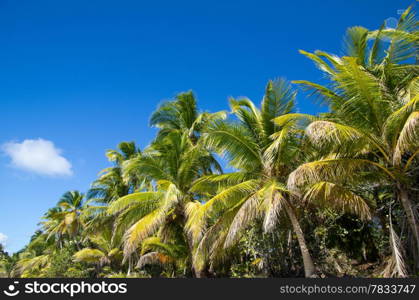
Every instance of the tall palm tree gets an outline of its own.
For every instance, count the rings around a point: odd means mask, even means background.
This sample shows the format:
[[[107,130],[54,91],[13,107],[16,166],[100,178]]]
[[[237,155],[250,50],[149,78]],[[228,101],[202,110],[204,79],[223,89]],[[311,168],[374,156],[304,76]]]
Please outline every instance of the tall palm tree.
[[[145,177],[154,182],[154,189],[130,194],[111,203],[108,210],[110,214],[117,215],[117,226],[127,228],[124,238],[124,253],[126,258],[130,257],[137,249],[142,241],[151,236],[156,235],[165,243],[170,243],[175,240],[179,240],[179,235],[183,236],[186,245],[192,248],[182,231],[187,220],[185,208],[187,203],[194,201],[196,196],[190,191],[191,183],[202,175],[217,169],[218,165],[213,166],[212,155],[199,143],[194,145],[191,141],[187,132],[173,131],[156,140],[142,156],[127,162],[127,169],[139,168]]]
[[[193,190],[207,196],[213,197],[204,203],[196,202],[189,205],[189,213],[190,217],[187,225],[191,236],[195,240],[200,241],[195,257],[196,268],[205,268],[205,261],[206,257],[215,262],[225,256],[225,249],[233,246],[243,232],[254,219],[264,218],[263,226],[265,231],[272,230],[283,212],[288,217],[299,244],[304,264],[305,274],[308,278],[315,274],[315,269],[298,217],[298,196],[287,189],[285,184],[289,175],[301,158],[299,135],[295,125],[278,126],[272,122],[273,118],[290,113],[294,108],[295,93],[283,79],[268,82],[260,110],[248,99],[231,99],[229,104],[236,120],[230,121],[216,121],[208,130],[205,136],[205,141],[209,148],[227,158],[229,163],[236,171],[227,174],[206,176],[197,180],[194,185]]]
[[[123,166],[125,162],[141,155],[141,150],[136,146],[135,142],[123,142],[118,145],[116,150],[109,150],[105,153],[109,161],[114,165],[99,172],[99,178],[93,182],[87,194],[87,202],[88,206],[84,211],[83,218],[86,224],[85,231],[86,236],[96,233],[100,234],[105,228],[112,228],[115,220],[112,216],[107,215],[106,211],[110,203],[138,189],[141,189],[141,185],[138,181],[138,177],[134,173],[130,176],[124,178],[123,173]]]
[[[321,158],[301,165],[291,175],[288,182],[291,187],[308,188],[308,195],[325,195],[327,186],[329,190],[346,186],[358,186],[364,183],[386,183],[393,187],[404,210],[419,253],[419,225],[415,200],[410,198],[412,187],[416,184],[413,171],[417,163],[419,148],[419,68],[413,61],[418,47],[417,22],[413,13],[408,9],[401,17],[395,30],[381,28],[379,31],[370,32],[358,26],[349,30],[349,56],[340,57],[320,51],[313,53],[301,52],[313,61],[330,78],[331,86],[323,86],[307,81],[295,81],[322,98],[330,106],[330,112],[318,118],[302,114],[290,114],[276,118],[275,123],[279,126],[283,126],[292,120],[307,120],[305,134],[315,148],[322,154]],[[368,39],[373,39],[372,47],[368,47]],[[388,47],[383,49],[387,41]]]
[[[200,141],[201,130],[212,120],[219,119],[225,116],[224,111],[212,114],[198,111],[195,97],[191,91],[177,95],[175,99],[162,104],[151,117],[150,124],[160,129],[156,140],[140,155],[127,160],[123,166],[124,176],[127,180],[134,177],[146,184],[141,186],[136,192],[120,199],[110,204],[109,213],[118,215],[116,229],[127,228],[124,246],[125,257],[129,257],[137,248],[144,239],[155,234],[167,245],[183,239],[188,247],[192,247],[189,242],[183,234],[183,228],[186,221],[185,204],[193,200],[195,196],[189,191],[192,182],[203,174],[210,174],[214,172],[221,172],[221,167],[211,153],[205,149]],[[137,199],[144,199],[142,202]]]

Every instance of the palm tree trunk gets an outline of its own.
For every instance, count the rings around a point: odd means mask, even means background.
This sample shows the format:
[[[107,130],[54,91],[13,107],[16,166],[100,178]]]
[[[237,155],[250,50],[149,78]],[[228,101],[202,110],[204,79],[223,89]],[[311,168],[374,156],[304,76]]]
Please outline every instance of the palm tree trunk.
[[[399,198],[401,202],[407,217],[407,220],[415,240],[417,254],[419,254],[419,226],[415,210],[414,205],[410,199],[406,188],[404,188],[401,184],[397,184]]]
[[[130,276],[131,274],[132,261],[131,256],[129,256],[128,261],[128,267],[127,276]]]
[[[192,257],[190,259],[191,261],[191,265],[192,275],[196,278],[207,278],[208,276],[207,268],[206,265],[203,269],[199,269],[194,266],[193,265],[192,261]],[[191,256],[192,256],[193,250],[193,249],[190,244],[189,247],[190,245],[189,250]]]
[[[100,263],[97,263],[95,267],[96,274],[96,278],[97,278],[101,277],[99,276],[101,272],[101,268]]]
[[[206,278],[208,277],[205,268],[202,270],[200,270],[194,267],[192,261],[192,254],[194,251],[194,247],[193,243],[184,230],[184,237],[186,242],[189,249],[189,257],[188,259],[189,269],[192,273],[192,275],[196,278]],[[186,214],[186,209],[184,205],[181,205],[178,210],[178,215],[181,221],[181,224],[184,229],[186,228],[186,221],[187,223]]]
[[[316,270],[309,251],[305,240],[303,232],[294,211],[293,207],[288,203],[286,203],[285,208],[288,215],[292,224],[293,229],[297,237],[300,249],[302,255],[305,273],[305,278],[313,277],[315,276]]]

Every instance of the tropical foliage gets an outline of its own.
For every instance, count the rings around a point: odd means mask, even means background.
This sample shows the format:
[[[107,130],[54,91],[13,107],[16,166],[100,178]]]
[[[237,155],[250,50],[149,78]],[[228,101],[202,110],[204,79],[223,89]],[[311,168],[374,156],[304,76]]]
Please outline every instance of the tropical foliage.
[[[300,80],[290,83],[283,79],[269,80],[260,104],[247,98],[229,99],[229,110],[212,113],[199,110],[195,96],[191,91],[179,94],[175,98],[160,105],[150,118],[150,125],[158,129],[158,133],[149,146],[141,150],[132,142],[124,142],[106,154],[112,166],[102,171],[85,195],[77,191],[67,192],[42,218],[40,229],[22,251],[10,256],[0,247],[0,276],[5,277],[299,277],[334,276],[411,277],[419,275],[419,68],[417,64],[419,43],[418,24],[413,11],[409,8],[401,16],[396,28],[381,27],[377,30],[369,30],[360,26],[349,28],[345,37],[345,53],[341,56],[323,51],[299,51],[318,67],[326,79],[323,84]],[[325,113],[310,115],[299,112],[296,104],[298,88],[314,95],[328,109]]]

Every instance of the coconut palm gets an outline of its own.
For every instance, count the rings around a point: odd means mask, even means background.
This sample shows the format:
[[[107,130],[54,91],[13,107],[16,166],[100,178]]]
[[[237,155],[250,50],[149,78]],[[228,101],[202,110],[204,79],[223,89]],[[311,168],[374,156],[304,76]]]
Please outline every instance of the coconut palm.
[[[100,172],[98,179],[94,181],[91,188],[88,193],[87,198],[90,200],[94,199],[95,202],[108,203],[120,198],[121,197],[126,195],[136,187],[136,182],[131,181],[129,182],[124,181],[122,174],[122,166],[124,162],[137,156],[137,155],[141,155],[141,151],[136,146],[134,142],[123,142],[118,145],[118,150],[108,150],[106,153],[107,159],[115,165],[105,169]]]
[[[192,92],[178,94],[176,99],[162,104],[151,117],[150,125],[160,128],[159,133],[155,141],[140,155],[126,161],[123,166],[124,176],[127,180],[133,177],[140,179],[144,184],[134,193],[120,199],[110,204],[109,211],[112,215],[117,215],[116,230],[126,230],[124,248],[125,258],[130,257],[144,239],[156,234],[162,244],[169,245],[175,241],[185,240],[184,244],[192,247],[183,234],[183,228],[186,221],[185,204],[194,200],[195,195],[189,191],[192,182],[203,174],[211,174],[215,172],[221,172],[221,167],[211,153],[205,149],[200,141],[201,130],[212,120],[223,118],[225,114],[221,112],[213,114],[198,112],[195,98]]]
[[[124,163],[129,160],[141,155],[141,151],[137,147],[134,142],[122,142],[117,146],[118,150],[108,150],[105,155],[114,166],[102,170],[99,174],[99,178],[93,182],[87,194],[87,203],[88,205],[84,211],[83,218],[85,221],[85,233],[89,235],[103,231],[103,228],[112,227],[115,220],[112,216],[107,215],[106,211],[109,203],[118,199],[141,187],[138,182],[137,177],[133,173],[128,179],[124,178],[122,168]]]
[[[43,218],[45,220],[40,224],[42,224],[46,232],[50,237],[53,236],[61,237],[66,236],[78,245],[77,238],[84,224],[82,215],[85,209],[87,209],[88,205],[84,200],[84,195],[77,191],[69,191],[64,194],[59,201],[56,206],[48,211]]]
[[[209,128],[205,137],[205,141],[208,147],[226,158],[232,168],[238,170],[231,173],[220,175],[211,175],[200,178],[195,182],[193,190],[213,197],[204,203],[196,202],[190,204],[188,211],[190,217],[187,225],[192,239],[200,241],[194,262],[197,268],[204,268],[208,257],[213,265],[224,258],[226,254],[225,250],[233,246],[238,240],[241,234],[254,219],[263,218],[263,225],[265,232],[274,229],[281,215],[287,216],[298,241],[304,264],[305,274],[308,278],[315,274],[315,269],[298,217],[298,196],[290,191],[285,184],[289,175],[301,158],[301,146],[295,124],[288,124],[284,126],[278,126],[271,121],[275,118],[290,113],[294,108],[295,93],[283,79],[268,82],[260,110],[248,99],[230,99],[231,110],[236,120],[224,121],[217,121]]]
[[[157,235],[166,244],[179,239],[179,235],[183,235],[183,229],[186,219],[185,205],[189,202],[194,201],[195,195],[190,191],[191,183],[202,175],[217,169],[218,165],[213,165],[213,159],[210,153],[199,143],[195,145],[191,142],[188,132],[170,132],[153,143],[148,150],[144,152],[142,156],[127,162],[127,170],[135,168],[140,170],[148,180],[152,180],[155,184],[154,189],[130,194],[115,201],[110,204],[108,212],[113,215],[117,215],[117,227],[127,228],[124,238],[124,253],[126,258],[130,257],[137,249],[142,241],[150,236]]]
[[[404,210],[419,253],[419,225],[415,201],[410,198],[412,187],[416,184],[413,171],[418,158],[419,148],[419,113],[418,109],[419,97],[419,67],[412,63],[418,43],[417,24],[414,14],[407,10],[401,17],[395,30],[381,30],[374,32],[369,32],[359,27],[350,29],[348,35],[353,39],[348,56],[340,57],[320,51],[314,53],[302,52],[316,63],[319,68],[327,75],[331,82],[330,86],[323,86],[307,81],[295,81],[320,96],[330,107],[330,112],[318,118],[302,114],[290,114],[276,118],[275,123],[281,127],[291,121],[306,120],[308,125],[305,130],[305,134],[314,147],[322,154],[321,158],[301,165],[291,175],[288,181],[290,187],[307,189],[307,196],[334,194],[333,189],[349,186],[359,186],[366,183],[388,185],[393,187]],[[383,35],[391,39],[387,48],[383,51]],[[367,47],[368,38],[374,38],[371,48]]]
[[[150,119],[150,125],[159,128],[158,136],[163,136],[170,132],[180,132],[182,133],[187,132],[193,143],[197,142],[203,130],[212,120],[225,118],[225,112],[221,111],[215,113],[199,112],[197,106],[197,101],[192,91],[188,91],[177,95],[174,100],[165,102],[159,106],[157,110],[152,115]]]

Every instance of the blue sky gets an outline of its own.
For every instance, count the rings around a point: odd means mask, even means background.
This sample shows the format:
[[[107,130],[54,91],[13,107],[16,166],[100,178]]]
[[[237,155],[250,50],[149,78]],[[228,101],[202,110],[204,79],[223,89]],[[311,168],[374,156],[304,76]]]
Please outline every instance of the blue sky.
[[[397,17],[397,11],[411,5],[413,1],[370,0],[322,1],[301,0],[297,1],[181,1],[90,1],[0,0],[0,241],[7,239],[6,243],[8,251],[16,251],[27,243],[42,215],[48,208],[53,206],[65,191],[75,189],[86,191],[100,170],[108,166],[104,153],[122,141],[134,140],[143,148],[151,140],[155,131],[148,126],[149,115],[162,100],[169,99],[179,92],[193,89],[197,95],[201,109],[212,111],[226,109],[228,96],[247,96],[255,101],[260,101],[267,80],[278,77],[321,81],[321,75],[308,60],[298,53],[298,49],[313,50],[319,49],[342,54],[342,37],[347,27],[361,25],[370,29],[377,29],[386,18]],[[320,109],[300,93],[298,105],[300,111],[314,113]]]

